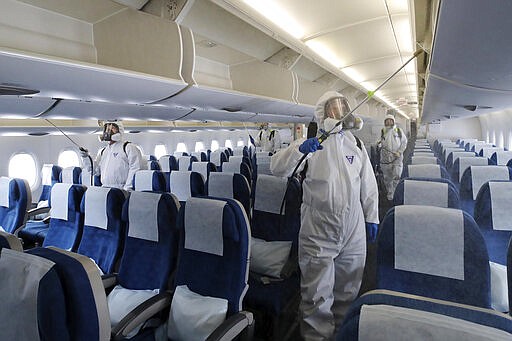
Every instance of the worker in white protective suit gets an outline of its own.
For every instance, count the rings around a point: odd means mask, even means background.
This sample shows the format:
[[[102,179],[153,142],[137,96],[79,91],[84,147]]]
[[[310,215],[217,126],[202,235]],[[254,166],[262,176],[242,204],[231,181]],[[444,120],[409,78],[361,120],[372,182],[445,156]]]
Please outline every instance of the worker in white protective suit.
[[[133,178],[136,172],[141,169],[145,169],[141,152],[134,143],[124,141],[124,127],[121,121],[105,121],[103,125],[103,132],[99,140],[107,142],[107,146],[99,150],[94,165],[94,175],[99,175],[103,187],[113,187],[131,191]],[[84,161],[84,165],[86,165],[87,171],[91,171],[90,161]],[[81,154],[83,158],[89,158],[88,152],[84,150]]]
[[[270,129],[269,122],[264,122],[266,123],[262,123],[261,128],[257,135],[256,140],[250,135],[249,135],[251,143],[256,147],[260,147],[264,152],[270,152],[274,153],[278,149],[280,149],[281,145],[281,138],[280,134],[278,130]]]
[[[365,146],[348,130],[361,128],[362,120],[351,114],[348,102],[339,92],[329,91],[320,98],[315,109],[316,120],[319,128],[328,132],[335,128],[321,146],[317,137],[296,140],[271,158],[271,172],[277,176],[289,177],[303,154],[309,154],[307,160],[299,167],[298,172],[307,167],[303,184],[303,202],[301,208],[301,227],[299,237],[299,262],[301,273],[301,303],[300,308],[302,316],[301,331],[305,340],[328,340],[332,338],[342,322],[349,306],[356,297],[361,285],[366,255],[366,244],[365,221],[369,240],[375,241],[378,228],[378,191],[376,181]],[[343,120],[343,124],[334,128],[338,120]]]
[[[407,138],[404,133],[403,130],[395,125],[395,118],[391,111],[388,111],[384,121],[385,126],[381,132],[381,139],[379,143],[380,151],[380,165],[387,194],[387,198],[389,201],[393,200],[394,191],[401,177],[403,166],[403,154],[407,145]]]

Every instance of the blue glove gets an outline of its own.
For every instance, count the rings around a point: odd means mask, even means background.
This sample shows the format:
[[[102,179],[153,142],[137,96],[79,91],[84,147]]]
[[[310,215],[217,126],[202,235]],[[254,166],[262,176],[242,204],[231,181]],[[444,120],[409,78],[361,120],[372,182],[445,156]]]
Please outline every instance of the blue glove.
[[[319,142],[317,137],[313,137],[304,141],[299,147],[299,151],[304,154],[315,152],[319,150],[323,149],[323,147]]]
[[[250,134],[249,137],[251,144],[255,146],[255,140],[254,139]]]
[[[366,223],[367,237],[367,238],[370,243],[374,243],[376,241],[378,232],[378,224],[374,223]]]

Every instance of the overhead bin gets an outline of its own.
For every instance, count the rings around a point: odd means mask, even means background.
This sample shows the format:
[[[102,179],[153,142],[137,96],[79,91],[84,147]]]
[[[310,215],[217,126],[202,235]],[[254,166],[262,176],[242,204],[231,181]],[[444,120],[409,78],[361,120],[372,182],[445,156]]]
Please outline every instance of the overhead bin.
[[[31,98],[12,96],[0,96],[0,115],[13,118],[18,117],[32,117],[38,114],[43,112],[53,104],[55,100],[48,98]]]
[[[300,77],[297,77],[297,94],[298,92],[297,99],[298,103],[302,104],[315,105],[318,100],[323,94],[331,89],[324,85],[317,83],[309,81]]]

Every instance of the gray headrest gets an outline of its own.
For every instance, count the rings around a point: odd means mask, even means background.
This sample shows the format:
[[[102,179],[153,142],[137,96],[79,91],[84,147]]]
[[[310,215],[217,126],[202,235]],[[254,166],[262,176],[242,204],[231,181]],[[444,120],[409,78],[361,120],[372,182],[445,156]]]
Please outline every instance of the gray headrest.
[[[474,152],[458,151],[453,151],[455,152],[451,152],[452,156],[452,161],[454,164],[456,160],[461,157],[476,157],[475,153]]]
[[[53,164],[44,164],[41,171],[41,175],[42,183],[41,183],[43,186],[52,184],[52,172]]]
[[[460,280],[464,280],[464,221],[462,211],[454,209],[427,206],[404,205],[395,207],[395,269],[438,276]]]
[[[52,205],[50,209],[50,216],[55,219],[68,220],[68,209],[69,191],[73,184],[65,183],[57,183],[52,187],[51,194],[51,203]]]
[[[468,168],[473,165],[478,166],[476,165],[481,166],[488,165],[488,159],[480,157],[459,157],[459,182],[461,181],[464,171]]]
[[[75,167],[73,166],[69,167],[67,167],[63,169],[61,173],[62,183],[67,183],[72,184],[74,183],[74,179],[73,175]]]
[[[179,201],[185,201],[192,196],[191,189],[190,181],[191,171],[172,171],[170,174],[170,187],[171,193],[177,197]]]
[[[510,180],[508,166],[495,166],[471,166],[472,184],[473,196],[473,200],[475,200],[479,190],[483,184],[491,180]]]
[[[492,223],[494,230],[503,230],[512,231],[512,210],[510,209],[512,206],[512,182],[496,182],[490,181],[489,184],[491,203]]]
[[[421,205],[443,207],[448,207],[448,184],[430,181],[404,180],[404,205]]]
[[[10,182],[14,180],[14,179],[7,177],[2,176],[1,178],[0,176],[0,206],[3,207],[9,207],[10,192]]]
[[[439,165],[435,164],[421,164],[417,165],[408,165],[408,176],[411,177],[420,177],[437,178],[441,178],[441,169]]]
[[[111,189],[106,187],[90,187],[85,193],[85,219],[84,224],[88,226],[92,226],[103,229],[108,229],[107,204],[107,200],[108,194]]]
[[[195,172],[199,173],[201,174],[203,178],[203,182],[207,182],[206,181],[208,178],[208,163],[210,162],[193,162],[192,165],[192,171]]]
[[[143,192],[132,192],[129,199],[128,215],[129,221],[129,225],[128,236],[131,237],[151,241],[158,242],[158,205],[162,194]]]
[[[483,157],[490,158],[494,152],[503,150],[503,148],[497,147],[485,147],[481,148],[481,149],[483,156]]]
[[[221,153],[223,153],[219,150],[216,151],[212,152],[211,151],[210,158],[210,162],[217,166],[220,166],[222,162],[221,161]]]
[[[229,160],[229,162],[241,164],[243,161],[243,156],[231,156]]]
[[[185,249],[198,251],[221,256],[223,255],[223,211],[226,204],[224,201],[199,198],[189,198],[186,203],[185,212]]]
[[[153,170],[140,170],[135,173],[135,184],[134,182],[135,191],[153,191],[153,176],[155,171]]]
[[[169,163],[170,155],[163,155],[165,156],[160,157],[159,161],[161,168],[162,172],[167,172],[171,171]]]
[[[180,156],[182,157],[178,157],[178,169],[181,171],[188,171],[188,168],[190,164],[190,161],[191,157],[189,156]]]
[[[512,160],[512,151],[507,151],[499,150],[501,151],[496,151],[497,160],[497,164],[500,165],[507,165],[508,162],[511,158]]]
[[[231,162],[231,160],[228,162],[223,163],[222,172],[225,173],[229,173],[233,174],[236,173],[240,173],[240,163],[236,162]]]
[[[287,178],[277,177],[263,174],[258,176],[256,183],[255,195],[254,210],[278,214],[280,213],[281,204],[286,192],[287,184]]]
[[[413,165],[426,164],[437,164],[437,158],[433,156],[412,156],[411,160],[411,164]]]
[[[210,196],[224,198],[233,198],[233,174],[229,173],[219,173],[215,172],[210,175],[208,186],[208,195]]]

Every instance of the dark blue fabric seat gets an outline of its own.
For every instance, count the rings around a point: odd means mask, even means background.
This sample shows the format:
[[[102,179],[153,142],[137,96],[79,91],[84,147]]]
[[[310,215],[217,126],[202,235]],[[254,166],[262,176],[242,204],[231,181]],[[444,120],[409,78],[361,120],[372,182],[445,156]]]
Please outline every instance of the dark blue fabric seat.
[[[204,185],[204,181],[202,176],[200,173],[189,171],[171,171],[169,175],[169,179],[166,187],[166,191],[173,193],[177,197],[180,202],[185,202],[188,198],[193,197],[203,196],[205,192]]]
[[[151,191],[162,192],[166,191],[166,180],[163,172],[154,170],[140,170],[135,173],[133,181],[133,189],[136,191]]]
[[[174,170],[178,170],[178,163],[176,157],[172,155],[163,155],[159,160],[160,165],[163,172],[169,172]]]
[[[512,151],[504,150],[500,151],[496,151],[490,156],[489,160],[489,164],[496,165],[507,165],[511,168],[512,164],[508,165],[509,161],[512,159]]]
[[[5,177],[0,177],[0,226],[8,233],[16,234],[18,230],[24,227],[27,217],[27,210],[31,202],[31,193],[29,185],[25,180]]]
[[[62,170],[60,174],[59,181],[59,182],[63,183],[74,184],[80,184],[81,182],[81,175],[82,169],[79,167],[67,167],[63,169]]]
[[[489,308],[491,303],[489,258],[485,242],[478,226],[470,215],[460,210],[427,206],[404,205],[391,208],[384,218],[377,241],[377,288],[386,289]]]

